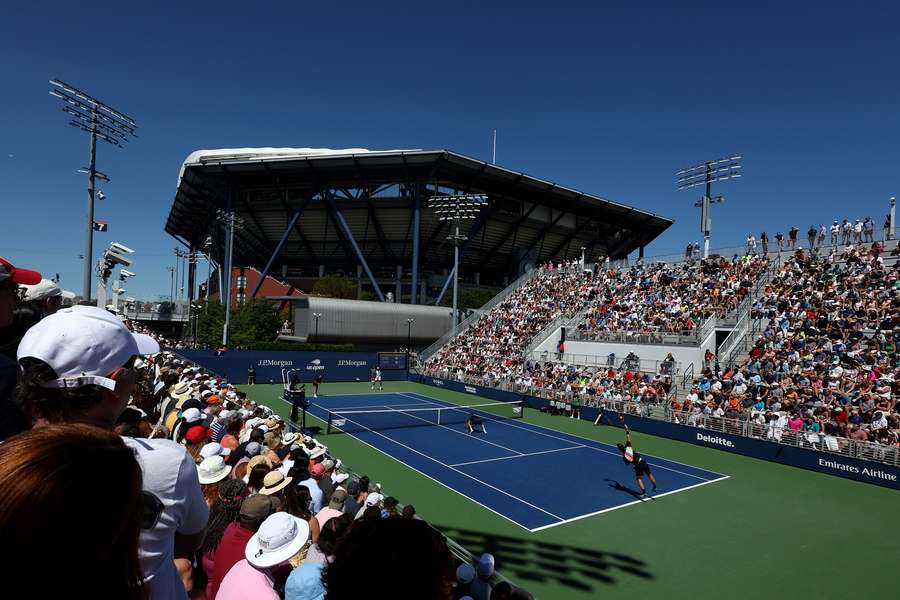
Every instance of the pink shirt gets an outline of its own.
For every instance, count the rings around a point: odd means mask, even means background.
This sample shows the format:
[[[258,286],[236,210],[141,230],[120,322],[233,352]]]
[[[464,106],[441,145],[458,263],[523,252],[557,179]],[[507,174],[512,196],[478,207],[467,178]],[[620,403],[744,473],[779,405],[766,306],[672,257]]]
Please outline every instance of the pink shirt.
[[[216,600],[244,600],[251,597],[257,600],[280,600],[278,595],[273,588],[274,582],[268,569],[259,570],[251,565],[247,560],[243,559],[234,565],[224,577],[216,595]]]
[[[803,420],[798,418],[795,419],[791,419],[788,423],[791,430],[796,431],[803,429]]]

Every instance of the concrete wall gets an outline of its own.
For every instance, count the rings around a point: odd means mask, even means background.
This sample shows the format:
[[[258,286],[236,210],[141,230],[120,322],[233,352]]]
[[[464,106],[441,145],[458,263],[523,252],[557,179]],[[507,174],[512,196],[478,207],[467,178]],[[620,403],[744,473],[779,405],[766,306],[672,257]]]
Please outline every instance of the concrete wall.
[[[599,342],[588,342],[567,340],[565,345],[566,355],[573,357],[580,355],[595,357],[605,357],[612,353],[616,355],[617,359],[624,359],[631,351],[644,360],[663,360],[668,353],[672,354],[677,362],[681,364],[682,373],[693,363],[695,373],[699,373],[703,366],[703,357],[707,349],[715,350],[716,335],[714,330],[703,342],[699,347],[693,346],[634,344]],[[557,329],[536,348],[536,352],[544,352],[555,353],[561,334],[561,329]]]

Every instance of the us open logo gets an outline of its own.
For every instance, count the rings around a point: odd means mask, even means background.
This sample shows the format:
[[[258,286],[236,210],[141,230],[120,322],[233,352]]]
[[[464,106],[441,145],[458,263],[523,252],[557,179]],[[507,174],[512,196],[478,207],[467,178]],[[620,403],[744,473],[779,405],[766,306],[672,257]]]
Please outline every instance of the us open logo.
[[[306,370],[317,371],[324,370],[325,366],[322,363],[321,359],[314,359],[306,366]]]

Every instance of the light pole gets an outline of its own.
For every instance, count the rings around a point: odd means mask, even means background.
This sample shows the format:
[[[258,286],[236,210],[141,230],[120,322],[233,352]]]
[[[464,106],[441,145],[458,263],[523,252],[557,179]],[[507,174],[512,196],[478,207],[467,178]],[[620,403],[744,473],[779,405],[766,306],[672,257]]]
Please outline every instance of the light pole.
[[[680,170],[676,174],[678,191],[705,184],[705,195],[693,205],[701,208],[701,232],[704,237],[703,259],[708,258],[711,227],[710,207],[712,203],[720,203],[724,201],[724,196],[711,196],[713,182],[720,181],[741,177],[741,166],[739,162],[743,158],[737,154],[729,157],[710,161]]]
[[[312,314],[315,320],[315,332],[314,337],[316,341],[316,344],[318,344],[318,330],[319,318],[323,315],[320,313],[314,312]]]
[[[174,305],[174,282],[175,272],[176,268],[174,266],[170,266],[166,268],[170,273],[170,304]]]
[[[228,290],[226,295],[224,289],[220,290],[220,299],[224,300],[225,306],[225,321],[223,327],[223,331],[222,342],[223,346],[227,346],[229,339],[229,331],[231,312],[231,293],[234,234],[235,228],[240,229],[243,225],[243,220],[233,211],[229,211],[219,210],[218,217],[225,225],[227,229],[227,246],[226,267],[228,272],[224,273],[223,286],[228,285]]]
[[[96,170],[96,143],[98,138],[110,144],[122,148],[125,142],[136,136],[136,123],[132,118],[116,110],[78,89],[57,79],[49,81],[53,87],[49,93],[63,101],[63,111],[67,113],[71,119],[69,124],[90,134],[89,166],[78,171],[88,175],[87,202],[87,228],[86,251],[84,257],[83,294],[85,300],[91,300],[92,278],[91,274],[93,247],[95,182],[97,178],[108,183],[110,180],[108,176]]]
[[[887,235],[884,237],[888,240],[893,240],[894,238],[895,227],[896,207],[896,197],[890,197],[890,202],[889,223]]]
[[[415,319],[411,318],[406,319],[408,326],[408,331],[406,351],[406,370],[409,374],[410,366],[410,360],[411,338],[411,327]]]
[[[210,252],[213,242],[212,236],[208,235],[204,241],[204,246],[207,263],[207,277],[204,298],[204,312],[207,312],[211,272],[211,261]]]
[[[459,245],[468,238],[459,232],[459,220],[475,219],[483,208],[488,205],[488,197],[483,194],[464,194],[460,195],[431,196],[428,201],[429,207],[433,209],[440,221],[452,221],[452,230],[447,239],[454,242],[453,293],[452,336],[456,338],[458,326],[458,286],[459,264]]]

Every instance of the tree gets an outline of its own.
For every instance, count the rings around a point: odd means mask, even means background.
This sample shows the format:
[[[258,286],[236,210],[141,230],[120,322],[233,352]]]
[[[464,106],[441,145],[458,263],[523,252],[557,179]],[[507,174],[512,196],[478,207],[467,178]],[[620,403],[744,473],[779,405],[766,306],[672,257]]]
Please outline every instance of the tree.
[[[357,285],[356,280],[339,274],[333,274],[320,278],[314,285],[312,289],[312,294],[320,296],[336,298],[353,299],[357,299]]]
[[[232,311],[229,332],[231,346],[253,347],[258,344],[274,342],[281,324],[281,320],[277,305],[265,300],[259,299],[240,305]],[[225,316],[225,306],[212,302],[204,306],[202,302],[195,312],[197,323],[197,341],[201,344],[214,347],[221,345]]]

